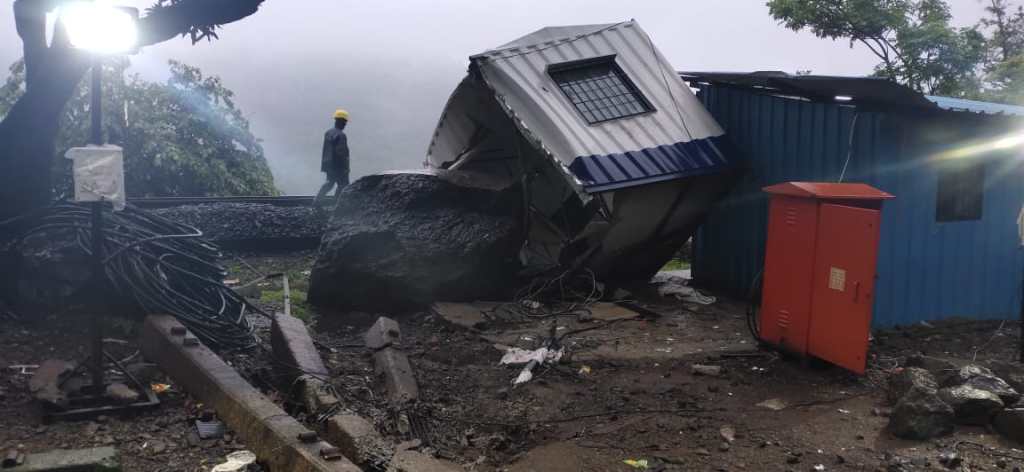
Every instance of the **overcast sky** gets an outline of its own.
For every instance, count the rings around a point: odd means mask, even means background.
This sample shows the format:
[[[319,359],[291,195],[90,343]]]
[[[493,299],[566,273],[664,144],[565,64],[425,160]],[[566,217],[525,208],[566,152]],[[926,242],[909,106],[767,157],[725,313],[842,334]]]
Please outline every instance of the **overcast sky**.
[[[256,15],[223,28],[220,40],[193,46],[184,38],[147,48],[132,59],[135,69],[146,78],[165,80],[168,58],[199,66],[206,74],[219,75],[236,94],[236,102],[251,121],[256,135],[261,138],[279,189],[288,194],[314,194],[323,177],[319,174],[319,155],[323,132],[332,124],[331,115],[336,106],[348,109],[352,116],[348,130],[354,176],[390,169],[420,167],[430,136],[449,93],[465,73],[469,55],[497,46],[545,26],[615,22],[635,18],[678,70],[752,71],[809,69],[817,74],[866,75],[877,61],[865,49],[786,30],[770,19],[764,0],[452,0],[369,2],[342,0],[268,0]],[[20,42],[14,30],[11,0],[0,2],[0,64],[9,64],[21,56]],[[974,24],[983,12],[979,0],[951,0],[956,24]],[[125,0],[123,4],[144,7],[153,2]]]

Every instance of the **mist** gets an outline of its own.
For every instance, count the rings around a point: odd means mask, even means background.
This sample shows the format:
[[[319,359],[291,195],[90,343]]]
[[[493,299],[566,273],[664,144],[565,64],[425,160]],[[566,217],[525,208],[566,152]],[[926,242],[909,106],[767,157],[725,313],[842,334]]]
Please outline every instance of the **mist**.
[[[150,80],[166,80],[168,58],[200,67],[206,75],[218,75],[236,95],[236,103],[250,120],[255,134],[261,139],[277,186],[284,194],[314,194],[323,179],[319,167],[323,132],[331,126],[333,110],[340,107],[352,113],[347,132],[352,152],[352,178],[385,170],[421,167],[434,128],[448,96],[465,73],[469,57],[545,26],[615,22],[636,18],[678,70],[705,71],[810,70],[817,74],[866,75],[878,61],[865,49],[786,30],[770,18],[764,0],[685,1],[533,0],[354,2],[339,0],[267,0],[257,14],[219,30],[221,39],[192,46],[186,37],[147,48],[132,58],[132,70]],[[15,31],[10,1],[0,11],[0,64],[9,64],[21,56],[21,43]],[[974,24],[984,11],[978,0],[951,0],[956,24]],[[153,2],[125,1],[120,3],[145,8]]]

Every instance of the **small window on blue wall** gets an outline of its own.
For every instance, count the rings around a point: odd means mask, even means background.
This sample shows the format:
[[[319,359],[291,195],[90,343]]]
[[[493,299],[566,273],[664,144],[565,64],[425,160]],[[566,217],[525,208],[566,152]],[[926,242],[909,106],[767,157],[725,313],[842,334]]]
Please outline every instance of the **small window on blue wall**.
[[[936,204],[936,221],[941,222],[969,221],[980,220],[982,216],[984,189],[984,164],[980,162],[971,163],[952,163],[939,168],[938,173],[938,188]]]
[[[549,74],[577,110],[589,124],[594,124],[650,112],[653,108],[630,79],[615,62],[615,56],[607,56],[597,58],[552,65],[548,69]]]

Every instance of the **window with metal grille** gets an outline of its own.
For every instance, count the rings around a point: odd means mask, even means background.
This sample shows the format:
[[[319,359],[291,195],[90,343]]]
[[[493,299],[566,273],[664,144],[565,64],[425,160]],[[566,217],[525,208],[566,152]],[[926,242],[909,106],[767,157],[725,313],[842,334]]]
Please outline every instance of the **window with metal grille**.
[[[615,55],[549,66],[548,73],[579,112],[589,124],[593,124],[650,112],[654,109],[628,77],[615,62]]]
[[[938,169],[938,187],[936,205],[936,222],[946,222],[980,220],[982,215],[984,188],[984,163],[973,163],[965,164],[955,163]]]

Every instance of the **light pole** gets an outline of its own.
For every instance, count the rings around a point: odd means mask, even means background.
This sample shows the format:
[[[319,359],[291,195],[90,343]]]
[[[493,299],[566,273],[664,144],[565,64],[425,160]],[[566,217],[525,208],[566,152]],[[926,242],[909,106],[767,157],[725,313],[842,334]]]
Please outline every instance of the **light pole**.
[[[106,292],[104,255],[105,237],[103,226],[103,206],[113,203],[115,211],[124,207],[123,161],[122,150],[116,146],[105,146],[102,125],[102,61],[107,56],[132,53],[137,47],[138,9],[113,6],[103,1],[97,0],[93,2],[76,2],[62,6],[58,12],[58,20],[66,32],[71,45],[92,55],[90,102],[91,125],[89,147],[69,149],[67,156],[74,162],[75,201],[90,203],[91,211],[93,288],[94,308],[99,312],[94,316],[91,331],[91,354],[88,364],[92,381],[92,393],[101,397],[106,386],[104,379],[105,354],[103,344],[103,320],[106,314]]]

